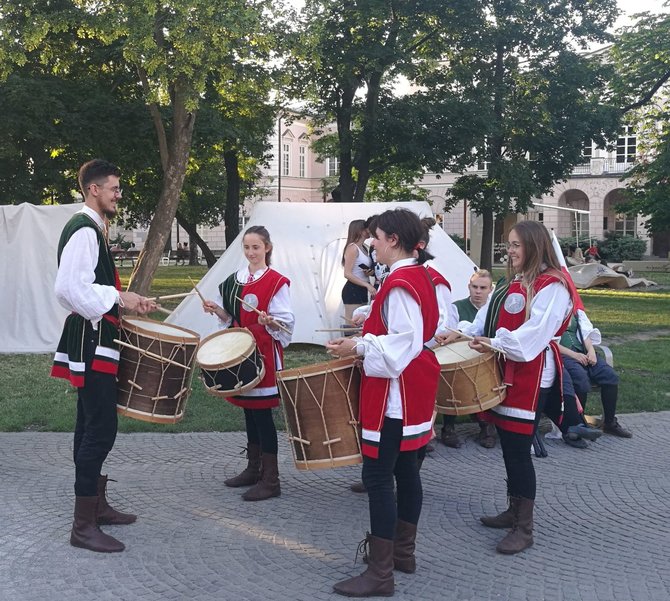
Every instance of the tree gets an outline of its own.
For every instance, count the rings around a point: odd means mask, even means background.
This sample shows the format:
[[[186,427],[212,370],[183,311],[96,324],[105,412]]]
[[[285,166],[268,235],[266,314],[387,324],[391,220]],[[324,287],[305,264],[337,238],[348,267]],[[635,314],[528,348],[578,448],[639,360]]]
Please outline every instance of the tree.
[[[148,106],[158,143],[160,161],[161,187],[145,245],[131,277],[130,289],[142,293],[148,291],[176,214],[189,163],[195,122],[207,85],[222,93],[239,74],[238,69],[245,64],[257,69],[280,47],[267,19],[278,12],[277,3],[266,0],[170,0],[160,3],[149,0],[81,0],[73,4],[66,0],[32,0],[28,2],[4,3],[0,25],[0,75],[6,74],[15,65],[24,64],[30,51],[38,51],[41,56],[50,56],[54,49],[52,42],[67,31],[75,43],[92,38],[120,48],[120,66],[133,74],[140,83],[143,97]],[[77,62],[76,51],[64,55],[63,61]],[[101,63],[98,67],[105,69],[108,65]]]
[[[581,160],[581,150],[584,140],[594,139],[602,143],[618,129],[618,114],[608,97],[609,67],[598,53],[579,54],[578,50],[590,42],[607,40],[606,30],[617,14],[615,0],[548,2],[544,0],[480,0],[478,20],[464,31],[457,48],[446,57],[442,74],[429,74],[425,82],[440,80],[450,89],[468,89],[472,97],[478,97],[478,109],[485,117],[486,127],[470,155],[472,163],[487,167],[486,175],[467,174],[460,177],[452,189],[447,209],[461,200],[467,200],[474,211],[483,217],[481,265],[490,269],[493,240],[494,215],[503,216],[510,212],[526,212],[534,199],[551,190],[555,183],[566,178],[572,167]]]
[[[625,198],[629,201],[621,208],[632,215],[638,213],[648,216],[645,226],[651,234],[670,230],[670,84],[670,14],[653,15],[644,13],[639,15],[634,25],[624,29],[612,49],[612,56],[617,68],[616,89],[623,112],[629,113],[629,119],[635,126],[638,142],[638,158],[636,164],[623,178],[626,183]],[[665,2],[665,7],[670,7],[670,2]]]
[[[420,0],[410,3],[392,1],[366,0],[355,2],[351,0],[308,0],[303,14],[304,20],[302,32],[294,53],[295,95],[306,97],[321,126],[335,121],[337,128],[339,167],[339,187],[344,201],[363,201],[369,179],[376,174],[375,161],[382,157],[388,165],[388,148],[378,144],[384,131],[379,120],[393,98],[391,91],[393,81],[398,74],[414,70],[417,63],[437,61],[444,44],[445,32],[466,24],[472,3],[464,0]]]

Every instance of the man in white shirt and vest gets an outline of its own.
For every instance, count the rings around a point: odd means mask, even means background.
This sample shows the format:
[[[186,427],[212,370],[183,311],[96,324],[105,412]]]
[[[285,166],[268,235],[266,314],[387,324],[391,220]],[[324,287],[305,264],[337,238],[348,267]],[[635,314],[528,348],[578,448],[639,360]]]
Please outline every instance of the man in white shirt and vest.
[[[120,307],[143,315],[155,309],[154,302],[135,293],[121,291],[120,282],[106,235],[106,222],[116,215],[118,202],[122,194],[119,181],[121,171],[114,165],[98,158],[84,164],[79,170],[79,183],[85,202],[83,209],[74,215],[63,229],[58,248],[59,267],[54,290],[60,304],[72,312],[67,316],[50,375],[69,380],[78,390],[77,410],[73,455],[75,466],[75,509],[70,541],[72,545],[97,552],[119,552],[124,550],[124,544],[101,531],[99,524],[131,524],[137,516],[120,512],[108,505],[106,498],[107,476],[101,475],[102,466],[115,441],[117,430],[117,376],[119,353],[113,340],[118,337]]]

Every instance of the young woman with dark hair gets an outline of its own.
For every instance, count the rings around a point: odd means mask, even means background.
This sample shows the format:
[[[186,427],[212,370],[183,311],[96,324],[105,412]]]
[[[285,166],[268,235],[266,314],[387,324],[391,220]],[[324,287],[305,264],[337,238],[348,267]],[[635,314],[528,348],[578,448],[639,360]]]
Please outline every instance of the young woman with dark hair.
[[[369,546],[368,569],[361,575],[336,584],[333,589],[341,595],[361,597],[394,594],[393,568],[412,574],[416,569],[414,552],[416,532],[422,504],[422,489],[416,452],[427,443],[431,436],[432,417],[440,369],[435,355],[424,346],[435,334],[439,313],[434,287],[427,272],[421,265],[431,257],[421,245],[422,228],[418,217],[410,211],[399,209],[382,213],[376,220],[373,243],[379,261],[389,266],[390,271],[379,291],[364,324],[362,337],[336,339],[327,344],[327,349],[337,357],[358,356],[362,361],[360,416],[362,429],[363,481],[369,495],[371,534],[366,540]],[[397,502],[394,496],[394,476],[397,490]]]
[[[283,368],[283,348],[290,343],[291,335],[279,327],[278,321],[289,331],[293,331],[294,317],[290,302],[289,289],[290,281],[284,276],[270,268],[272,245],[267,229],[262,226],[252,226],[245,231],[242,243],[248,265],[228,277],[219,287],[218,301],[204,301],[203,306],[205,312],[217,315],[221,321],[222,327],[239,326],[250,330],[264,359],[265,376],[257,386],[243,395],[227,398],[229,402],[244,409],[247,438],[247,450],[248,464],[241,474],[225,481],[225,485],[231,487],[253,486],[242,496],[245,501],[257,501],[281,495],[277,459],[278,446],[277,433],[272,414],[272,408],[278,407],[279,399],[275,373]],[[259,310],[260,314],[250,309],[249,305]],[[240,302],[237,298],[244,300],[248,305]]]

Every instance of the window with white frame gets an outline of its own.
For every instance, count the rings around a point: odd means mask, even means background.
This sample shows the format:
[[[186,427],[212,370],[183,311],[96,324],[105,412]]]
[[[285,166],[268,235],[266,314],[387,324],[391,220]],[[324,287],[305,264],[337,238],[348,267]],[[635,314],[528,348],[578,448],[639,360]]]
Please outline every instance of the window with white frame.
[[[481,171],[485,171],[489,170],[490,162],[483,160],[478,160],[477,165],[477,170]],[[484,154],[486,154],[488,148],[488,144],[486,139],[485,138],[484,145]]]
[[[617,138],[616,157],[616,163],[632,163],[635,161],[636,151],[636,136],[634,133],[632,126],[626,126],[624,129],[623,135]]]
[[[307,147],[302,144],[299,148],[299,177],[303,178],[306,177],[306,165]]]
[[[636,216],[622,213],[615,214],[615,232],[623,235],[627,235],[632,236],[636,235]]]
[[[331,176],[335,176],[339,175],[339,159],[335,157],[330,157],[326,159],[326,175],[330,177]]]
[[[589,162],[593,156],[593,145],[592,140],[588,140],[584,142],[582,150],[582,156],[585,162]]]
[[[291,143],[283,143],[282,169],[282,175],[286,176],[290,176],[290,165]]]

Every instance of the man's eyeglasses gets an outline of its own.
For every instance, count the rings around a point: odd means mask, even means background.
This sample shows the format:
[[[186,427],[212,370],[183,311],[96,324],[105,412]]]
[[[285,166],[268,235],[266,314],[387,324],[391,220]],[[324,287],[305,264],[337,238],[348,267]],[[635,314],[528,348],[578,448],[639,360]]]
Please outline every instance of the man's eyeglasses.
[[[112,192],[115,196],[122,196],[123,192],[122,188],[118,186],[115,186],[111,188],[105,188],[102,185],[94,183],[90,185],[94,185],[99,188],[103,190],[107,190]]]

